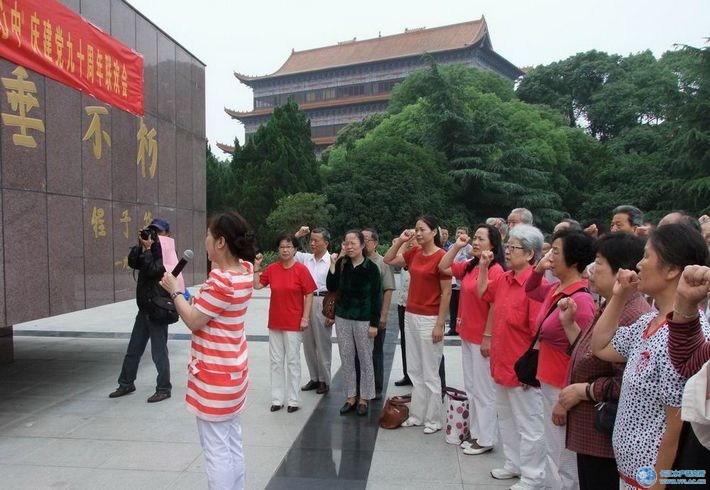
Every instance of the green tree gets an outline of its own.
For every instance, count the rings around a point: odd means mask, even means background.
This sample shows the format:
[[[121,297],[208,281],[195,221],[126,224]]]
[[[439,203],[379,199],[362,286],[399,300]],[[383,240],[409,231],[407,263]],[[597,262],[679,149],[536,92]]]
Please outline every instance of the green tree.
[[[232,206],[230,200],[231,194],[230,190],[232,183],[232,174],[229,163],[221,160],[214,155],[209,144],[206,144],[206,204],[208,216],[209,215]]]
[[[277,108],[268,122],[260,127],[250,140],[239,151],[235,151],[232,167],[237,208],[255,228],[261,229],[266,218],[276,205],[278,200],[288,195],[300,192],[312,192],[320,190],[320,177],[310,138],[310,122],[298,108],[297,104],[290,100],[286,105]]]
[[[357,142],[352,150],[342,153],[337,161],[330,160],[333,167],[325,186],[328,201],[334,205],[333,226],[334,236],[339,236],[349,228],[373,226],[379,230],[384,241],[405,228],[412,226],[416,217],[424,213],[431,213],[441,216],[447,209],[447,197],[452,194],[450,181],[445,175],[443,166],[444,160],[442,156],[429,147],[416,145],[396,136],[370,134]]]
[[[308,193],[297,193],[292,195],[281,198],[274,209],[267,218],[264,229],[264,233],[260,238],[262,248],[267,249],[271,247],[278,234],[286,232],[292,233],[298,230],[300,226],[307,225],[312,228],[319,227],[329,227],[332,221],[332,216],[335,211],[335,207],[327,202],[327,198],[324,194]]]

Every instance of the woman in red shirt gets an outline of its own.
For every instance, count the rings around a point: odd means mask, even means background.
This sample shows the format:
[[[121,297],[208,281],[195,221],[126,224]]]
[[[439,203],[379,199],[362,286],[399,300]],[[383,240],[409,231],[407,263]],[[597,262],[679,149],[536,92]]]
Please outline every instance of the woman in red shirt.
[[[554,411],[561,389],[565,386],[572,345],[581,331],[588,329],[593,322],[596,308],[593,298],[587,288],[587,280],[581,276],[585,268],[595,260],[596,246],[594,238],[582,232],[563,229],[554,234],[551,249],[538,264],[526,283],[526,293],[531,299],[543,302],[537,321],[539,332],[539,357],[536,377],[540,383],[545,413],[545,436],[548,448],[548,459],[554,463],[551,474],[547,476],[549,485],[556,488],[559,484],[563,490],[579,488],[576,455],[565,447],[565,433],[566,411],[560,407]],[[567,303],[567,297],[576,303],[573,323],[562,323],[560,313]],[[559,281],[551,284],[543,284],[542,280],[545,270],[550,270]]]
[[[415,229],[404,230],[384,256],[384,262],[392,266],[407,267],[410,273],[410,284],[405,313],[405,326],[407,341],[407,370],[413,385],[412,398],[409,418],[401,425],[405,427],[425,425],[424,433],[429,434],[436,432],[443,427],[441,396],[442,387],[438,372],[443,353],[443,333],[451,292],[451,277],[439,270],[438,265],[445,253],[441,246],[441,240],[437,220],[429,216],[422,216],[417,220]],[[409,240],[414,235],[420,247],[412,248],[400,256],[397,254],[401,246]]]
[[[467,234],[460,235],[441,261],[438,268],[443,272],[452,275],[461,282],[456,330],[460,336],[462,348],[462,364],[465,390],[471,403],[471,439],[461,443],[465,454],[472,455],[481,454],[492,450],[497,438],[495,385],[491,376],[489,358],[492,327],[492,310],[489,304],[477,296],[477,282],[480,268],[478,264],[483,251],[493,251],[494,258],[488,269],[489,280],[494,281],[504,272],[501,265],[504,261],[504,256],[500,233],[493,225],[479,224],[476,228],[472,243],[472,260],[461,262],[454,262],[454,258],[459,251],[468,245],[469,239]]]
[[[272,412],[280,410],[283,406],[286,395],[288,405],[287,412],[292,413],[299,409],[300,393],[301,364],[300,357],[301,331],[308,328],[310,311],[313,298],[312,294],[317,288],[308,269],[294,259],[298,243],[292,234],[284,234],[278,238],[278,261],[270,264],[261,273],[258,269],[261,263],[260,257],[255,263],[256,271],[253,288],[260,289],[267,286],[271,288],[268,323],[269,333],[269,349],[271,372]]]
[[[502,480],[520,477],[520,482],[513,485],[512,490],[544,488],[546,469],[546,444],[544,436],[542,397],[539,389],[522,385],[515,374],[514,364],[529,348],[537,330],[536,323],[540,303],[527,297],[525,293],[525,282],[533,271],[532,264],[540,258],[544,239],[542,233],[534,226],[518,224],[510,232],[509,239],[505,247],[505,262],[508,270],[495,281],[488,281],[488,269],[493,257],[493,252],[482,252],[478,280],[478,293],[483,300],[493,304],[493,324],[490,354],[491,375],[496,384],[496,396],[499,427],[503,444],[505,463],[503,467],[491,469],[491,477]]]

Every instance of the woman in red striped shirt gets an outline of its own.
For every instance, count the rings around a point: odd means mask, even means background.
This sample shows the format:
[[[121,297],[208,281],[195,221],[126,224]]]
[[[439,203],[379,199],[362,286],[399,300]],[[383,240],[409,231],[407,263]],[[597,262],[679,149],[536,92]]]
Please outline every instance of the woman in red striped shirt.
[[[177,281],[170,273],[166,273],[160,285],[169,292],[183,321],[192,332],[191,353],[188,369],[188,381],[186,397],[188,410],[196,415],[198,430],[204,454],[209,485],[209,489],[244,489],[245,471],[239,413],[244,405],[248,383],[247,348],[244,320],[253,286],[253,262],[255,255],[255,241],[248,224],[239,214],[230,211],[210,219],[204,246],[213,267],[194,305],[189,305],[178,288]]]

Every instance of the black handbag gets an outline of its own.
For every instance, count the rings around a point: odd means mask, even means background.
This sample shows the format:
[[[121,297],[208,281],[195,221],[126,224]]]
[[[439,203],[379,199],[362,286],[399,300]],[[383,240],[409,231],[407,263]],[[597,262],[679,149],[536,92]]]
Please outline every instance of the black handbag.
[[[175,323],[180,319],[176,309],[174,301],[168,297],[161,295],[156,295],[149,300],[152,306],[151,311],[148,316],[149,316],[150,320],[157,324],[171,324]]]
[[[542,325],[557,307],[557,301],[550,308],[543,319],[529,348],[514,364],[514,370],[519,381],[523,384],[534,387],[540,387],[540,384],[536,377],[539,357],[539,349],[535,348],[539,337]],[[576,293],[582,291],[588,292],[588,288],[582,287],[568,295],[562,295],[560,299],[571,296]]]
[[[594,426],[597,431],[612,437],[614,428],[618,405],[618,402],[614,401],[603,401],[595,404],[596,412],[594,422]],[[611,391],[613,384],[610,380],[606,386],[604,392],[604,398],[608,400],[611,396]]]

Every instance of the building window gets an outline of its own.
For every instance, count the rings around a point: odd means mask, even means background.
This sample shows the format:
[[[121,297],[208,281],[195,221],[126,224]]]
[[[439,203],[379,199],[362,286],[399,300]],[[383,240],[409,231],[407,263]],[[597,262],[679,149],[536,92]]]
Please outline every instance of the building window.
[[[316,100],[316,94],[314,91],[310,91],[305,94],[305,101],[308,103],[317,101]]]
[[[322,96],[323,100],[327,100],[334,99],[336,96],[336,92],[335,88],[331,88],[323,90]]]
[[[363,84],[356,85],[352,85],[338,88],[341,96],[342,97],[351,97],[360,96],[364,94],[365,88]]]

